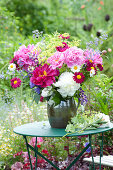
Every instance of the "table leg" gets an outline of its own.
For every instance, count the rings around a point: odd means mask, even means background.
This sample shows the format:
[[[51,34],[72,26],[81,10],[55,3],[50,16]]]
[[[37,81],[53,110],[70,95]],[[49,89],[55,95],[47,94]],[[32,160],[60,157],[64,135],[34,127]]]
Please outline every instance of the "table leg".
[[[91,135],[89,135],[89,141],[91,149],[91,153],[93,166],[94,170],[95,170],[94,158],[93,155],[92,144],[91,139]]]
[[[31,170],[33,170],[32,164],[30,156],[29,146],[27,140],[26,136],[23,136],[25,140],[28,153],[30,164]]]
[[[103,155],[103,132],[102,135],[102,140],[100,144],[100,164],[99,169],[101,170],[101,158]]]
[[[35,151],[36,149],[35,155],[36,159],[35,166],[35,170],[37,170],[37,150],[38,152],[37,143],[37,138],[36,136],[35,147]]]

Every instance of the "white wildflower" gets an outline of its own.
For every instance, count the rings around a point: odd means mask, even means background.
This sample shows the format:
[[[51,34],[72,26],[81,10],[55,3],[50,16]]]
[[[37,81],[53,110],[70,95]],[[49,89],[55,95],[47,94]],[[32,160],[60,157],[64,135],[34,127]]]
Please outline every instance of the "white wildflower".
[[[73,65],[75,66],[71,67],[71,71],[74,72],[72,73],[79,72],[81,68],[80,67],[79,65]]]
[[[14,71],[16,68],[16,64],[12,63],[8,66],[8,68],[10,71]]]
[[[90,71],[90,77],[93,77],[95,75],[95,71],[96,70],[92,69]]]

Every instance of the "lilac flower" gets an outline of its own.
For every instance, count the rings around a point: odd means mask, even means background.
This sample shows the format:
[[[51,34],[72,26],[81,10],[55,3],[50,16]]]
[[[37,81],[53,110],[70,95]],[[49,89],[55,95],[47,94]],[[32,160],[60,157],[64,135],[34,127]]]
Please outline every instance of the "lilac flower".
[[[79,101],[81,102],[81,106],[82,104],[83,106],[87,104],[88,100],[86,95],[83,93],[86,92],[81,89],[83,88],[80,88],[80,96]]]

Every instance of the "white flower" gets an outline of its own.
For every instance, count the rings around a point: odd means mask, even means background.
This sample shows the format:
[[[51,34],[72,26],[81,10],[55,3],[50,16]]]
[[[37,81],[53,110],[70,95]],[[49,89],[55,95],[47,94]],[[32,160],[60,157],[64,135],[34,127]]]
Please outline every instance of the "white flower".
[[[93,77],[95,75],[95,71],[96,70],[92,69],[90,71],[90,77]]]
[[[106,127],[110,127],[110,120],[109,116],[104,114],[105,113],[100,113],[96,115],[100,118],[103,118],[101,119],[107,123],[102,125],[99,127],[103,128]]]
[[[52,94],[52,90],[51,92],[52,87],[50,86],[45,88],[42,90],[41,96],[46,97],[53,95]]]
[[[8,68],[10,71],[14,71],[16,68],[16,64],[12,63],[11,63]]]
[[[75,72],[79,72],[80,70],[80,66],[78,65],[74,65],[76,66],[71,67],[71,71],[75,73]]]
[[[70,72],[64,72],[64,74],[63,72],[59,78],[58,82],[54,83],[55,86],[60,88],[57,90],[62,96],[63,97],[68,97],[66,96],[72,97],[76,91],[80,88],[80,84],[75,82],[73,79],[74,74]]]

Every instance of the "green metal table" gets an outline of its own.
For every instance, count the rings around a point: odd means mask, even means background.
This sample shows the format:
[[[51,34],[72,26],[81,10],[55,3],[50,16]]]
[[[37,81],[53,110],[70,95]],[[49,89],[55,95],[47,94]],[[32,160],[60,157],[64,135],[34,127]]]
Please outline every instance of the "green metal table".
[[[62,137],[66,134],[65,129],[61,129],[51,128],[48,121],[41,121],[43,122],[38,122],[30,123],[19,126],[15,128],[14,129],[14,133],[18,134],[23,136],[25,140],[28,154],[29,157],[31,170],[33,170],[33,167],[31,161],[30,155],[30,151],[29,149],[33,150],[35,152],[36,162],[37,164],[37,155],[41,156],[44,159],[53,166],[56,170],[60,170],[59,168],[39,152],[38,153],[37,142],[37,137]],[[92,143],[91,139],[92,135],[100,133],[102,133],[102,138],[100,148],[100,170],[101,170],[101,158],[103,155],[103,133],[112,129],[113,129],[113,124],[112,122],[109,128],[99,128],[95,130],[89,130],[85,131],[82,133],[75,133],[71,135],[67,135],[69,136],[67,137],[78,136],[88,135],[89,139],[89,143],[81,152],[72,162],[66,169],[67,170],[69,170],[77,161],[90,146],[91,149],[92,161],[93,165],[93,169],[95,170],[94,160],[93,155],[92,147]],[[27,136],[36,137],[36,140],[35,147],[33,147],[29,144],[27,140]],[[35,170],[36,170],[36,163],[35,165]]]

